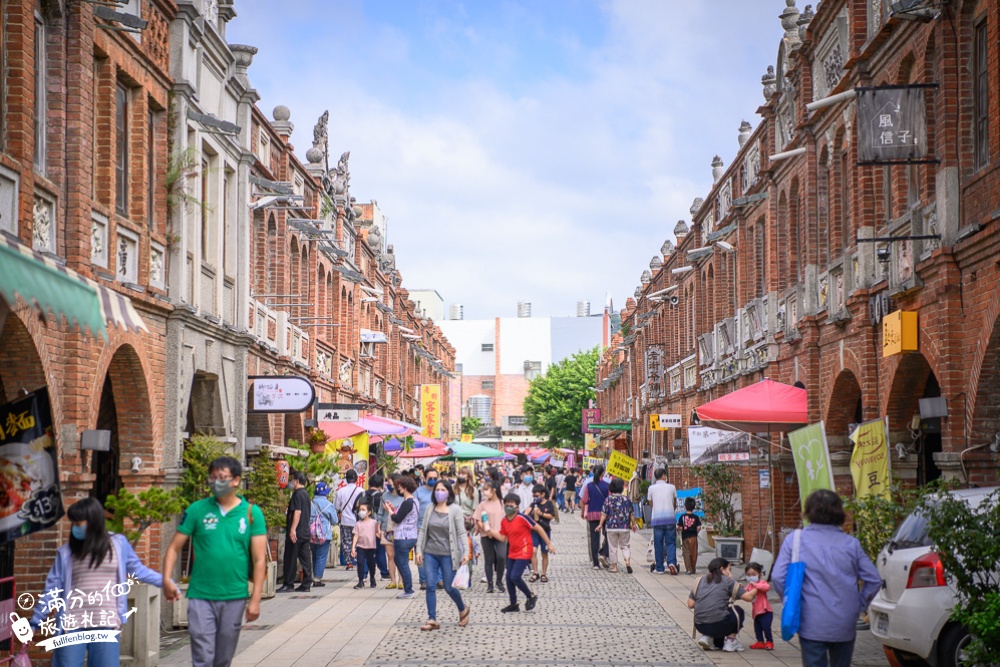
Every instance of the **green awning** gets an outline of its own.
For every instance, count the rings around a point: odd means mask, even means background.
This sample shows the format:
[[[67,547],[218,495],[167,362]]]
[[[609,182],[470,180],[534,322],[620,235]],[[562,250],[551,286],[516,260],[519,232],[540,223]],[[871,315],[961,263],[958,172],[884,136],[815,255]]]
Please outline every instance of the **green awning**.
[[[592,430],[620,431],[627,432],[632,431],[633,427],[629,421],[624,423],[591,424],[587,427]]]
[[[90,330],[96,336],[107,337],[106,327],[97,290],[82,280],[36,259],[31,251],[22,245],[4,237],[0,237],[0,293],[10,307],[14,307],[17,296],[41,311],[43,317],[50,313],[58,317],[65,317],[68,322]]]

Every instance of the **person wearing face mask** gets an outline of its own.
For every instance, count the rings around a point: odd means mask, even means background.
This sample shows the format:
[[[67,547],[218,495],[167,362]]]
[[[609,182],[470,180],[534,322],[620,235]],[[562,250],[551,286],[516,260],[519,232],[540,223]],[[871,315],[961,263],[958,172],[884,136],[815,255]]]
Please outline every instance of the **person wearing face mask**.
[[[381,533],[378,523],[374,518],[371,511],[371,506],[366,498],[358,501],[356,514],[357,520],[353,533],[351,549],[351,556],[357,560],[358,583],[354,588],[363,590],[366,573],[370,576],[370,588],[376,588],[376,546]]]
[[[266,525],[261,509],[236,495],[242,472],[242,464],[232,457],[224,456],[215,459],[207,468],[212,496],[195,502],[183,512],[177,531],[165,554],[163,572],[172,572],[188,539],[193,541],[193,559],[187,596],[190,641],[193,667],[223,667],[231,664],[244,620],[251,622],[259,619],[261,595],[266,574]],[[164,580],[164,595],[170,601],[180,600],[180,591],[173,582]],[[248,573],[252,557],[253,587],[248,599]]]
[[[534,548],[532,535],[537,533],[546,545],[550,553],[554,555],[556,551],[541,525],[518,511],[520,500],[518,495],[511,493],[503,498],[505,517],[501,520],[499,526],[491,526],[485,534],[495,540],[508,543],[506,575],[507,590],[510,602],[508,606],[501,609],[501,613],[512,613],[521,611],[516,597],[518,588],[526,597],[526,611],[533,610],[538,600],[524,581],[523,574],[530,563]]]
[[[84,613],[95,622],[88,629],[118,630],[126,620],[127,605],[126,596],[104,598],[98,594],[108,586],[124,585],[130,575],[145,583],[163,587],[163,576],[142,564],[126,537],[106,530],[104,508],[96,498],[87,497],[69,506],[66,514],[71,524],[70,537],[67,543],[60,547],[46,580],[45,591],[56,591],[64,605],[56,606],[56,625],[61,628],[71,615],[79,629]],[[82,667],[85,658],[91,667],[118,667],[120,657],[119,642],[82,643],[54,649],[53,664],[68,667]],[[50,602],[40,597],[31,620],[32,629],[37,633],[42,622],[50,613]],[[74,594],[71,604],[70,592]]]
[[[418,535],[415,560],[419,566],[423,565],[427,579],[426,598],[429,621],[420,629],[426,631],[437,630],[440,626],[437,620],[436,591],[438,581],[442,581],[444,590],[454,602],[459,612],[459,627],[468,625],[470,609],[463,599],[460,592],[452,586],[456,570],[469,561],[468,540],[464,518],[461,510],[455,502],[455,495],[450,485],[440,480],[433,489],[433,506],[426,514]]]
[[[532,466],[527,466],[522,470],[521,481],[515,488],[513,492],[520,498],[519,511],[523,513],[528,512],[534,500],[533,490],[534,488],[534,472]]]
[[[426,472],[424,483],[418,486],[414,494],[419,510],[417,517],[418,523],[418,531],[422,528],[425,517],[430,508],[434,505],[433,498],[433,489],[438,482],[439,476],[438,472],[432,468]],[[426,590],[426,575],[425,568],[418,562],[418,573],[420,590]]]
[[[757,594],[752,605],[752,613],[756,642],[748,648],[755,650],[773,650],[774,646],[772,633],[773,609],[767,598],[767,593],[770,589],[770,584],[762,579],[763,573],[763,566],[756,562],[751,562],[745,567],[746,587],[747,591],[756,590]]]
[[[293,491],[289,501],[286,517],[286,531],[284,555],[284,572],[283,585],[277,592],[288,592],[292,591],[307,592],[311,590],[313,579],[313,572],[310,542],[309,524],[311,519],[311,503],[308,492],[306,491],[307,479],[303,471],[292,471],[290,475],[290,485]],[[294,585],[297,564],[300,564],[303,572],[301,585],[296,589]]]

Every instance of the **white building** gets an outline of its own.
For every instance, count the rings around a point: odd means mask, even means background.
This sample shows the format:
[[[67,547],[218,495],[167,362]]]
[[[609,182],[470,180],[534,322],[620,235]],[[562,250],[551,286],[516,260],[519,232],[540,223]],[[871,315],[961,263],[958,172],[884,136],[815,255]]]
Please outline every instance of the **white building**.
[[[439,323],[445,320],[445,312],[444,301],[440,294],[434,289],[414,289],[409,291],[409,299],[414,302],[417,312],[424,314],[436,323]]]

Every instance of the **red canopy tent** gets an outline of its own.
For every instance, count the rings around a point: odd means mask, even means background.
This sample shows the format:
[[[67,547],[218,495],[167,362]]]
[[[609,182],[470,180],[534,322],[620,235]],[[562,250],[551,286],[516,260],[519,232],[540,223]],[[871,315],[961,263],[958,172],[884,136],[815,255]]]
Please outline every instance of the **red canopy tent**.
[[[696,412],[702,426],[755,433],[766,431],[788,432],[808,425],[808,413],[807,394],[804,389],[780,383],[766,378],[757,383],[732,392],[698,407]]]
[[[766,378],[755,384],[737,390],[700,406],[695,411],[701,425],[719,429],[752,433],[765,432],[788,432],[808,425],[808,408],[806,389],[781,383]],[[776,544],[774,533],[774,489],[772,483],[769,487],[770,504],[769,529],[772,552]],[[767,467],[771,470],[771,446],[768,440],[767,455]],[[760,503],[760,489],[758,485],[758,503]]]

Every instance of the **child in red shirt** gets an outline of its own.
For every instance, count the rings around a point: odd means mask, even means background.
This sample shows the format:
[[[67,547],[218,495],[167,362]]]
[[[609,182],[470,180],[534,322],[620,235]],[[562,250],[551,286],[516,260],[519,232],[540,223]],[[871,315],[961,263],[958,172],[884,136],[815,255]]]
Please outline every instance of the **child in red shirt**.
[[[533,610],[537,601],[537,596],[533,594],[524,581],[523,574],[530,562],[534,549],[532,534],[538,534],[546,545],[550,553],[555,554],[555,549],[543,528],[529,517],[518,512],[521,500],[517,494],[509,493],[504,499],[505,518],[501,520],[499,528],[492,526],[486,535],[492,539],[508,542],[509,548],[507,557],[506,580],[510,604],[502,609],[503,613],[516,612],[520,611],[516,592],[519,588],[527,598],[525,607],[527,611]]]
[[[773,650],[774,646],[772,633],[773,609],[767,598],[767,593],[771,587],[768,582],[760,580],[763,570],[762,564],[751,562],[746,566],[745,571],[747,581],[746,590],[755,590],[759,591],[752,604],[752,611],[755,635],[757,641],[748,648],[753,649],[760,649]]]

